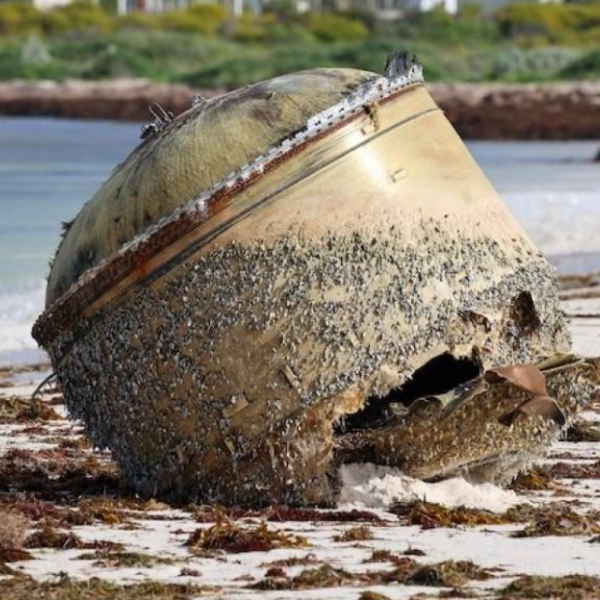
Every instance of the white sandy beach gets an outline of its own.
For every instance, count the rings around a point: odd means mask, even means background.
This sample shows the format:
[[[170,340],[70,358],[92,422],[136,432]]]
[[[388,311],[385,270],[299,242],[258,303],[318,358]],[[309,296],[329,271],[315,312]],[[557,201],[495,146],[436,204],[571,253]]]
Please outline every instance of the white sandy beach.
[[[81,425],[64,420],[65,412],[58,389],[43,396],[57,414],[55,420],[4,420],[0,428],[0,460],[4,473],[0,495],[5,506],[22,507],[25,502],[41,502],[43,518],[30,512],[29,530],[33,532],[47,526],[75,536],[80,547],[30,549],[32,559],[8,563],[11,569],[40,581],[58,581],[57,577],[85,580],[95,577],[121,584],[133,584],[148,581],[198,586],[193,596],[248,599],[267,598],[358,598],[367,590],[384,594],[386,598],[435,597],[446,588],[396,583],[371,583],[365,574],[386,571],[392,566],[381,552],[382,562],[368,562],[382,550],[399,557],[418,549],[417,563],[427,565],[451,561],[469,561],[488,571],[489,579],[468,582],[460,591],[490,598],[514,579],[522,575],[561,576],[575,574],[600,577],[600,544],[594,530],[567,528],[563,535],[513,536],[532,523],[516,522],[503,524],[439,526],[426,527],[404,523],[387,508],[395,502],[427,501],[449,507],[465,506],[500,514],[512,506],[527,504],[537,507],[557,505],[600,525],[600,443],[565,441],[555,443],[542,466],[552,476],[543,489],[501,489],[490,484],[473,485],[459,479],[429,484],[407,478],[392,470],[365,465],[348,470],[340,510],[370,511],[355,521],[318,521],[308,515],[302,520],[269,521],[267,529],[302,536],[306,543],[300,547],[238,553],[193,551],[186,543],[192,533],[215,525],[199,507],[173,507],[154,502],[148,504],[111,489],[69,493],[68,482],[54,495],[27,491],[32,465],[60,480],[61,462],[85,470],[92,482],[100,470],[114,471],[108,455],[84,447]],[[571,322],[575,351],[586,356],[600,356],[600,298],[566,300],[564,309],[573,316]],[[27,399],[50,367],[42,366],[27,370],[4,370],[0,382],[0,403],[17,398]],[[293,582],[305,569],[331,569],[346,573],[333,583],[318,583],[308,589],[276,589],[272,581]],[[95,506],[92,521],[65,529],[64,519],[51,516],[54,509],[84,512]],[[254,512],[237,519],[234,526],[253,530],[268,517],[268,513]],[[600,398],[582,415],[591,426],[600,425]],[[122,545],[107,552],[89,549],[100,541]],[[269,589],[252,589],[257,585],[264,588],[265,575],[271,566],[288,565],[271,572]],[[358,526],[366,526],[369,535],[354,538]],[[5,479],[11,468],[24,479]],[[349,541],[339,540],[347,531]]]

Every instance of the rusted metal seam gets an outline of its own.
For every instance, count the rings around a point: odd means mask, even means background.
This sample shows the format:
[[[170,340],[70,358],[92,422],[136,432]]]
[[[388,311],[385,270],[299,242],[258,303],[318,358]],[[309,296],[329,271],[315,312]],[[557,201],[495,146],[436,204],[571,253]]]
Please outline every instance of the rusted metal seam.
[[[262,198],[238,214],[190,244],[177,254],[164,262],[147,274],[140,273],[140,277],[126,287],[119,293],[98,306],[86,317],[94,319],[97,314],[98,319],[102,318],[101,312],[109,306],[118,305],[131,291],[134,286],[149,285],[214,240],[220,235],[246,218],[260,208],[275,200],[277,196],[347,156],[358,148],[362,147],[377,138],[407,123],[432,113],[439,112],[440,108],[431,108],[398,122],[332,159],[309,172],[299,177]],[[67,346],[68,350],[75,343],[85,337],[86,329],[80,329],[73,337],[72,343]],[[102,302],[102,296],[98,300]],[[69,351],[65,350],[65,356]]]
[[[39,317],[33,328],[33,335],[37,341],[43,345],[48,345],[60,331],[65,329],[72,320],[73,316],[81,313],[85,306],[93,303],[104,295],[116,281],[121,281],[138,266],[155,256],[183,235],[190,232],[222,209],[217,205],[232,194],[248,187],[254,180],[311,144],[327,136],[358,118],[364,114],[364,104],[357,106],[353,114],[324,130],[320,130],[297,145],[291,145],[279,156],[273,159],[251,177],[242,178],[237,186],[229,187],[225,184],[223,188],[216,191],[212,197],[205,201],[208,205],[197,211],[198,198],[189,202],[166,220],[160,221],[110,257],[86,273],[73,285],[69,291]],[[379,104],[384,104],[418,87],[422,82],[422,73],[417,69],[418,73],[414,81],[410,81],[379,100]],[[139,252],[142,256],[139,262],[135,260]],[[287,139],[280,144],[279,148],[285,147]],[[100,288],[94,294],[94,283]],[[186,230],[186,218],[191,219]],[[110,269],[117,270],[112,275]],[[377,86],[371,83],[372,88]],[[208,212],[214,208],[214,212]]]

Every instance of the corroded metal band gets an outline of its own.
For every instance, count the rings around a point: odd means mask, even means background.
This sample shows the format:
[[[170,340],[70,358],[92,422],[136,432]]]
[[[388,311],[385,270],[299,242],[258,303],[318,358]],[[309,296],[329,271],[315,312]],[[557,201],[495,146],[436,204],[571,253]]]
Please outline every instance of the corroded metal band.
[[[172,214],[126,244],[115,254],[87,272],[52,306],[39,317],[33,328],[33,337],[43,346],[49,346],[58,333],[72,326],[74,316],[79,315],[95,303],[94,310],[98,308],[98,300],[111,289],[116,287],[130,274],[134,273],[137,280],[147,275],[147,262],[166,248],[211,218],[229,205],[234,196],[249,187],[264,175],[306,148],[365,115],[370,115],[373,105],[382,105],[421,85],[423,81],[421,67],[415,63],[406,74],[392,80],[382,77],[363,86],[343,101],[309,120],[305,128],[286,139],[264,156],[259,157],[213,186]]]

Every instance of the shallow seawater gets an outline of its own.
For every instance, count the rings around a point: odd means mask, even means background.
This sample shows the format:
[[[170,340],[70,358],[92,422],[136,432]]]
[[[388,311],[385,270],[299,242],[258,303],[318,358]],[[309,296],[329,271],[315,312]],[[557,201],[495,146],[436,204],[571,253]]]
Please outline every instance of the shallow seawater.
[[[600,226],[600,162],[593,162],[600,149],[600,141],[568,141],[564,142],[470,142],[469,148],[513,213],[538,247],[564,272],[600,270],[600,237],[597,233]]]
[[[61,222],[73,218],[118,162],[122,161],[139,142],[139,124],[33,118],[0,118],[0,364],[31,362],[43,358],[29,334],[32,323],[42,308],[48,263],[59,241]],[[549,255],[558,257],[558,264],[568,271],[600,269],[600,236],[596,235],[600,222],[600,164],[591,160],[600,147],[600,142],[477,142],[469,144],[471,151],[536,244]]]
[[[45,278],[48,272],[48,263],[60,239],[61,222],[73,218],[83,204],[106,178],[117,163],[126,157],[137,141],[139,125],[35,118],[0,118],[0,364],[35,362],[45,357],[30,336],[30,329],[44,302]]]

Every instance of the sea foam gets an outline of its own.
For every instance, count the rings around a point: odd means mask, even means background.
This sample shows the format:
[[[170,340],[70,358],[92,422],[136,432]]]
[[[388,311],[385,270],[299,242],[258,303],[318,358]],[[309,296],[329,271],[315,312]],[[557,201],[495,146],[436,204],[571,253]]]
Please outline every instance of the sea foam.
[[[4,286],[0,287],[0,366],[15,366],[38,363],[47,360],[47,355],[40,349],[35,341],[31,336],[31,328],[38,315],[42,312],[44,304],[45,282],[41,281],[29,284],[22,284],[14,287]]]
[[[339,500],[340,504],[348,504],[359,507],[380,508],[388,508],[392,503],[420,500],[451,507],[464,506],[470,508],[486,509],[495,512],[503,512],[508,508],[523,501],[513,492],[489,483],[473,484],[460,477],[456,477],[433,483],[428,483],[405,475],[396,468],[376,465],[371,463],[355,463],[341,466],[340,473],[343,485]]]

